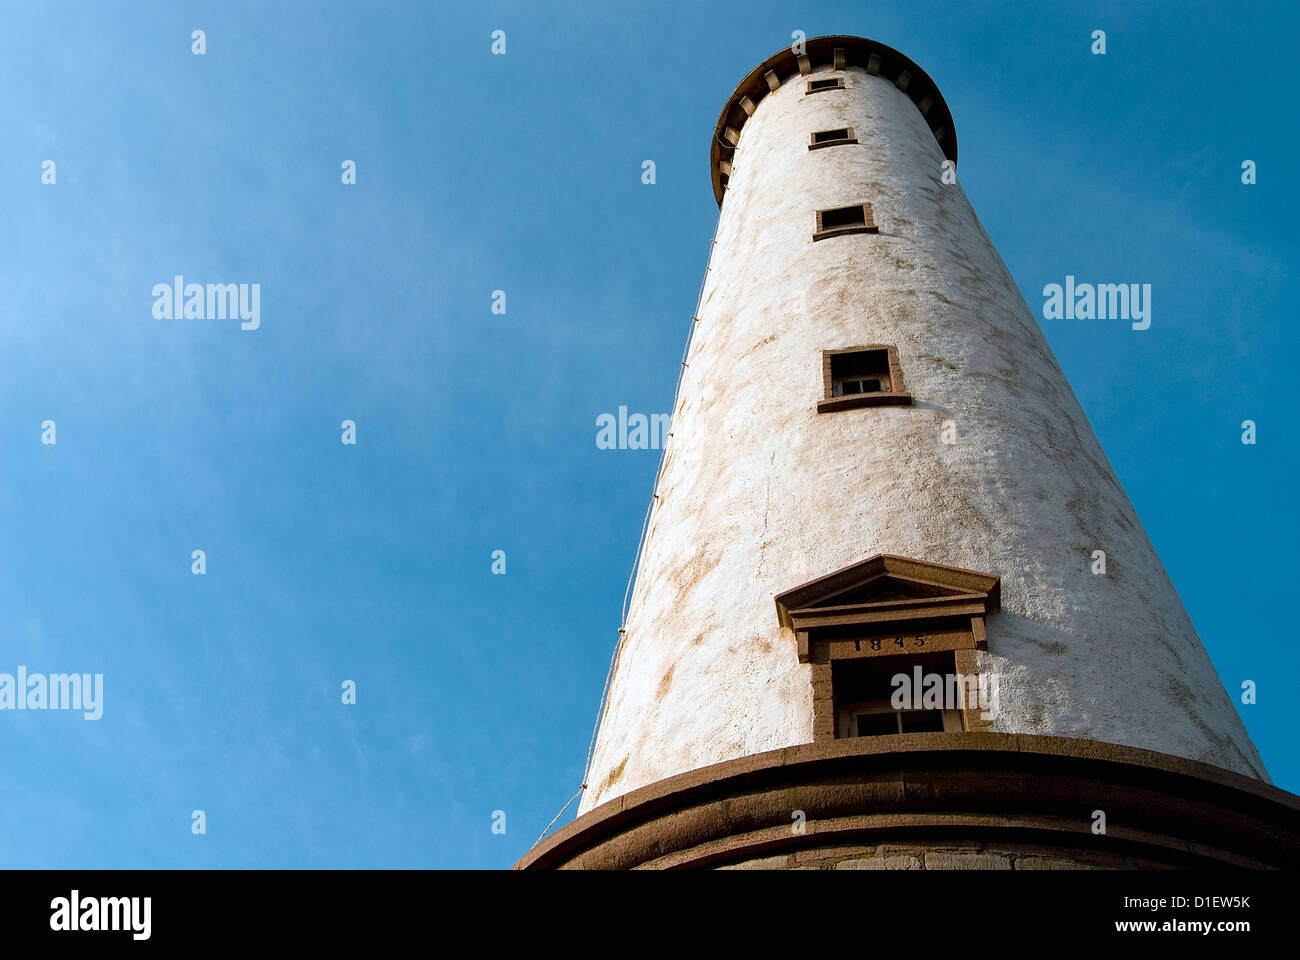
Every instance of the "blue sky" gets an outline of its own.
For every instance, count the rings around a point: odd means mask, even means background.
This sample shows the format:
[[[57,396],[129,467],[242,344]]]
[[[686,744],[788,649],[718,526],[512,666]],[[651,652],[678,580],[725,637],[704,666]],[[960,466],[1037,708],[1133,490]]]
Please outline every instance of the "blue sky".
[[[897,3],[604,3],[446,5],[425,3],[6,3],[0,52],[0,670],[103,672],[105,715],[0,712],[0,867],[509,866],[577,788],[658,453],[596,449],[594,417],[610,410],[667,411],[717,215],[706,158],[715,117],[737,81],[798,30],[871,36],[907,53],[935,78],[955,115],[964,188],[1036,314],[1044,284],[1065,279],[1152,283],[1153,327],[1137,334],[1118,321],[1043,321],[1045,331],[1230,691],[1257,680],[1259,703],[1238,707],[1276,783],[1300,791],[1289,629],[1275,615],[1296,571],[1294,362],[1297,283],[1294,5],[1102,4]],[[191,281],[261,283],[261,329],[244,333],[236,320],[155,320],[151,288],[179,273]],[[1089,54],[1092,30],[1107,30],[1108,54]],[[356,420],[358,444],[340,444],[341,420]],[[492,30],[506,30],[507,55],[490,55]],[[1257,445],[1239,442],[1243,419],[1258,423]],[[191,575],[191,550],[206,550],[207,574]],[[357,185],[340,184],[341,161],[356,161]],[[357,705],[340,704],[341,681],[356,681]],[[57,422],[57,445],[40,444],[43,420]],[[191,835],[193,809],[206,811],[207,835]],[[495,549],[507,552],[507,575],[490,574]],[[1239,181],[1245,159],[1257,162],[1258,184]],[[56,161],[57,184],[41,184],[42,161]],[[206,55],[191,54],[193,29],[206,31]],[[506,315],[490,312],[495,289],[507,291]],[[640,183],[643,160],[656,161],[656,184]],[[506,834],[490,831],[496,809],[506,810]]]

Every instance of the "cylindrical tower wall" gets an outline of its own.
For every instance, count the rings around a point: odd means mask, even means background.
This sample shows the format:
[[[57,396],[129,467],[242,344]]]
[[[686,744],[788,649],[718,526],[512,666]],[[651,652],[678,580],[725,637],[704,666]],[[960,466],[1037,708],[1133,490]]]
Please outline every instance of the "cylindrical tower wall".
[[[813,708],[808,665],[798,662],[791,630],[780,627],[773,598],[785,590],[875,554],[891,554],[996,574],[1002,578],[1002,609],[987,620],[988,648],[978,654],[981,672],[999,676],[998,731],[1095,739],[1169,753],[1265,779],[1264,768],[1170,581],[1020,292],[957,183],[943,183],[944,153],[912,96],[858,64],[835,70],[827,63],[763,96],[739,133],[712,258],[614,677],[582,806],[583,811],[637,787],[715,762],[812,741]],[[912,404],[817,412],[823,394],[822,351],[877,344],[894,345]],[[817,210],[869,202],[878,231],[813,240]],[[849,127],[859,142],[809,150],[811,133]],[[844,88],[807,93],[808,79],[843,78]],[[1105,575],[1091,572],[1096,549],[1107,554]]]

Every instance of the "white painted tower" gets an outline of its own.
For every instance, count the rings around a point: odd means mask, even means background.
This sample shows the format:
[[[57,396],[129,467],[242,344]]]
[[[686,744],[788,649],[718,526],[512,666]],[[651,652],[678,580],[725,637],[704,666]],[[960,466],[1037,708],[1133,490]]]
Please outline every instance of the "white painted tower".
[[[951,172],[957,156],[952,118],[934,82],[902,53],[858,37],[824,37],[768,58],[739,85],[719,119],[711,158],[720,219],[608,697],[575,829],[661,790],[661,781],[690,785],[713,776],[679,777],[709,767],[735,778],[750,766],[792,762],[802,744],[835,754],[989,745],[990,750],[1029,750],[1024,734],[1079,739],[1079,745],[1043,740],[1070,754],[1124,756],[1126,746],[1231,771],[1240,789],[1270,791],[1264,767],[1153,548],[1021,293]],[[865,653],[876,633],[899,645],[896,665],[943,663],[996,679],[997,709],[978,722],[952,715],[932,733],[858,737],[845,707],[838,656]],[[711,839],[739,831],[734,802]],[[682,846],[649,841],[642,859]],[[1093,573],[1095,551],[1105,551],[1105,574]]]

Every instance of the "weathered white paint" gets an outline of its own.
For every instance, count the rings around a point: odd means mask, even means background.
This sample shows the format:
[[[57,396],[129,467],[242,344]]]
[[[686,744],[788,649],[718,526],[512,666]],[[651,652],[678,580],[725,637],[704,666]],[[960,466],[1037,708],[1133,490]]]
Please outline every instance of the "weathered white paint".
[[[810,668],[797,662],[794,637],[778,625],[773,595],[873,554],[889,553],[998,574],[1003,578],[1002,612],[990,617],[981,670],[1000,674],[1000,731],[1094,738],[1193,758],[1266,779],[1264,769],[1163,568],[1032,315],[960,187],[941,183],[942,152],[912,101],[889,81],[850,66],[844,90],[805,95],[801,77],[763,98],[743,129],[721,215],[716,247],[627,624],[627,631],[583,802],[583,811],[646,783],[707,764],[812,740]],[[915,405],[818,413],[821,349],[894,342]],[[816,209],[869,200],[881,232],[811,242]],[[861,144],[808,151],[810,132],[852,125]],[[1107,554],[1107,576],[1091,574],[1091,554],[1099,548]],[[954,420],[959,441],[941,443],[941,425]]]

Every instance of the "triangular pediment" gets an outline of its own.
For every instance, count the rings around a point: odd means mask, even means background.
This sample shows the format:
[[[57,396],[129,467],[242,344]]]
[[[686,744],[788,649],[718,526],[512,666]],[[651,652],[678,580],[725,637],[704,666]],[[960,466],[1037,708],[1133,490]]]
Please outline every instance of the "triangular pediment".
[[[784,592],[775,598],[781,623],[792,626],[792,613],[803,610],[876,609],[911,607],[933,603],[942,605],[959,598],[981,603],[987,613],[998,609],[1000,601],[1000,578],[965,569],[883,554],[861,561]]]
[[[832,585],[828,593],[805,605],[811,607],[883,602],[948,596],[968,592],[956,588],[882,573],[867,580],[844,589]]]

